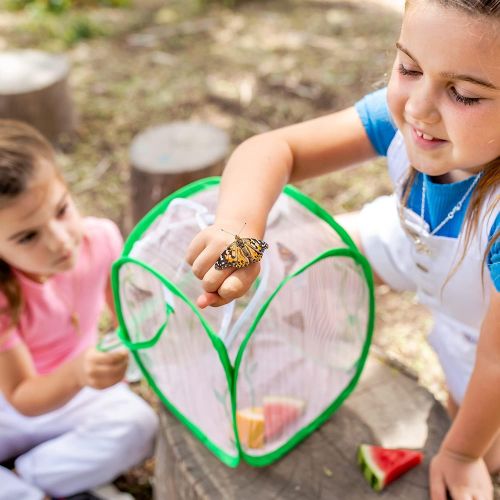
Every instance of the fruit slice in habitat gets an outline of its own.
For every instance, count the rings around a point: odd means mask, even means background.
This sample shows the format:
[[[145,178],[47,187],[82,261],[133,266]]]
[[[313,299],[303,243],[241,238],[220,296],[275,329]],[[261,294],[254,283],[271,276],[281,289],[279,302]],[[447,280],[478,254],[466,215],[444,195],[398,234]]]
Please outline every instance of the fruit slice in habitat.
[[[257,407],[237,410],[236,414],[238,433],[241,444],[249,448],[255,449],[264,447],[264,431],[265,427],[264,422],[264,416],[262,408]]]
[[[413,450],[383,448],[383,447],[364,444],[360,444],[358,451],[358,462],[366,479],[375,491],[380,491],[387,485],[409,470],[422,462],[423,458],[423,453]]]
[[[263,398],[263,406],[265,425],[265,436],[266,440],[270,440],[280,435],[287,426],[297,420],[302,414],[306,405],[303,400],[291,397],[277,396],[267,396]]]

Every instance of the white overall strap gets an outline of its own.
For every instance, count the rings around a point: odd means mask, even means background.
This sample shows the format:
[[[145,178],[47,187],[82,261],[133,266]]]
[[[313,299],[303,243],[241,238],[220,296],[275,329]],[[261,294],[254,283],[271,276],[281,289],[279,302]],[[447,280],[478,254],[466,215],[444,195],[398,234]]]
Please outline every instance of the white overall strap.
[[[395,187],[397,192],[399,192],[402,183],[408,172],[409,166],[409,162],[403,137],[401,133],[398,130],[389,146],[387,154],[388,168],[390,177]]]
[[[482,275],[482,261],[488,242],[488,237],[498,212],[498,205],[491,211],[490,207],[499,200],[500,188],[499,186],[482,202],[478,234],[473,236],[467,252],[463,255],[463,245],[464,231],[463,227],[458,239],[430,235],[428,225],[420,219],[420,216],[409,209],[404,209],[403,213],[408,226],[412,227],[416,232],[422,231],[422,238],[431,249],[433,255],[426,255],[418,252],[412,243],[410,259],[414,262],[410,265],[417,287],[417,295],[420,301],[431,308],[435,314],[443,313],[466,324],[478,333],[489,299],[489,290],[483,286]],[[402,184],[408,172],[409,163],[403,138],[399,130],[388,148],[388,163],[389,173],[397,194],[401,195]],[[453,269],[463,256],[457,269]],[[483,273],[489,273],[486,268]]]

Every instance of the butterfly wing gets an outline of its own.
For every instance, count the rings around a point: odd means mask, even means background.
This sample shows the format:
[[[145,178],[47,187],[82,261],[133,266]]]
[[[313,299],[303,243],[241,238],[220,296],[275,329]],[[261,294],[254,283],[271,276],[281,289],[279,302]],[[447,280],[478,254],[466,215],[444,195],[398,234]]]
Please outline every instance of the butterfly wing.
[[[295,253],[294,253],[286,246],[282,243],[278,241],[277,243],[278,253],[285,266],[285,274],[289,274],[290,271],[293,267],[296,262],[297,262],[298,258]]]
[[[248,259],[252,263],[258,262],[262,259],[263,253],[268,247],[268,245],[265,241],[253,238],[243,238],[243,243]]]
[[[250,261],[239,246],[235,240],[224,250],[215,264],[215,269],[220,270],[230,267],[242,268],[249,265]]]

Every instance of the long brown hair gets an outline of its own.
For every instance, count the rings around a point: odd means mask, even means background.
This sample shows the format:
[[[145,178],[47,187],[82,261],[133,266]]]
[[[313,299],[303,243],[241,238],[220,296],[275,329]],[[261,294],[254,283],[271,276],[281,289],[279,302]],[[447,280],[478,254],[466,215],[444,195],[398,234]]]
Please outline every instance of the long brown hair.
[[[473,237],[477,232],[481,222],[482,204],[487,197],[491,194],[496,187],[500,185],[500,157],[498,157],[483,167],[483,173],[471,197],[464,219],[464,239],[463,252],[458,262],[455,266],[452,272],[460,265],[471,242]],[[470,15],[477,16],[486,16],[500,19],[500,0],[433,0],[444,6],[459,9]],[[409,195],[417,174],[416,169],[410,168],[403,192],[403,200],[402,204],[406,206],[408,201]],[[483,258],[483,269],[484,269],[487,257],[493,246],[500,238],[500,231],[496,231],[487,246]],[[491,199],[489,205],[486,209],[485,215],[487,216],[493,213],[499,202],[500,198],[497,196]],[[406,6],[411,3],[411,0],[406,0]]]
[[[43,161],[55,164],[55,154],[53,148],[41,134],[31,127],[23,123],[11,120],[0,120],[0,210],[11,202],[26,190],[36,170]],[[22,298],[20,286],[9,264],[0,259],[0,293],[3,293],[7,301],[7,306],[0,313],[10,315],[12,325],[17,325],[22,308]]]

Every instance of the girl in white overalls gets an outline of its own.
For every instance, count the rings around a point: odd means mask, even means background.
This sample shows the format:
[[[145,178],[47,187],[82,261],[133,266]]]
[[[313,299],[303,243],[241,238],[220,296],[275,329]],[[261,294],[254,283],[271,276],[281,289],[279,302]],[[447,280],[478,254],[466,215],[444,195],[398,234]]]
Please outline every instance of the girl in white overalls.
[[[493,490],[489,472],[500,471],[500,219],[498,206],[500,186],[500,2],[488,0],[407,0],[397,53],[386,96],[384,91],[367,96],[355,106],[327,116],[253,137],[241,144],[231,156],[224,171],[215,224],[199,233],[188,248],[187,259],[204,288],[197,302],[199,307],[218,306],[243,295],[260,271],[258,263],[242,269],[214,269],[214,264],[232,238],[219,229],[235,233],[246,221],[245,236],[264,238],[266,219],[285,183],[331,172],[380,155],[387,155],[395,195],[379,198],[359,212],[337,217],[368,257],[378,279],[397,290],[415,290],[420,301],[431,309],[435,323],[429,338],[443,366],[449,390],[453,423],[430,467],[430,491],[432,500],[445,500],[447,489],[453,499],[493,499]]]

